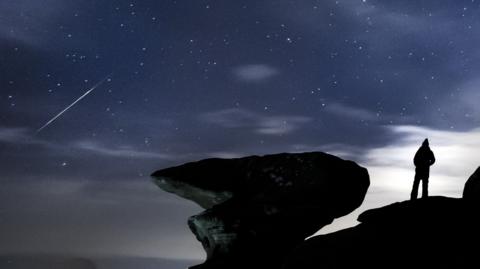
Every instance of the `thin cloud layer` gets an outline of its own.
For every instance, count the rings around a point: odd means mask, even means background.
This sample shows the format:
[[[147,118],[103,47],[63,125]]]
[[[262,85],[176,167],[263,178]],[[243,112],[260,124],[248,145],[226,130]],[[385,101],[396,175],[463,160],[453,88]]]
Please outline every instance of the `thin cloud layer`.
[[[176,155],[170,154],[164,154],[148,151],[140,150],[132,146],[124,146],[108,147],[98,142],[86,140],[63,144],[51,142],[35,136],[28,128],[14,127],[0,127],[0,143],[15,145],[34,145],[42,147],[52,151],[53,153],[65,155],[66,154],[76,154],[79,152],[72,152],[72,150],[78,150],[92,154],[108,157],[139,159],[147,159],[170,160],[176,159]]]
[[[339,116],[356,119],[366,121],[377,121],[380,119],[380,115],[366,109],[354,107],[339,103],[333,103],[328,105],[325,109],[328,112]]]
[[[57,27],[56,23],[66,15],[65,11],[76,6],[76,1],[46,0],[42,1],[20,0],[15,1],[6,1],[0,2],[0,17],[2,17],[2,23],[0,26],[0,40],[7,40],[10,42],[20,43],[29,46],[38,47],[45,44],[48,39],[46,28]]]
[[[127,146],[116,148],[109,148],[94,142],[90,141],[83,141],[75,143],[75,147],[79,149],[87,151],[95,154],[113,157],[127,158],[138,159],[148,159],[171,160],[176,158],[173,155],[156,153],[154,152],[141,151],[129,146]]]
[[[5,127],[0,127],[0,142],[7,143],[19,143],[23,142],[28,139],[27,130],[29,130],[25,128]]]
[[[251,132],[264,135],[286,135],[299,129],[304,125],[310,122],[312,119],[308,117],[287,115],[269,116],[264,115],[243,109],[226,109],[224,110],[214,111],[205,113],[200,116],[200,120],[218,125],[225,128],[246,128],[251,130]]]
[[[248,65],[239,66],[233,69],[233,73],[238,80],[246,82],[257,82],[264,81],[278,74],[280,72],[275,68],[265,64],[252,64]]]

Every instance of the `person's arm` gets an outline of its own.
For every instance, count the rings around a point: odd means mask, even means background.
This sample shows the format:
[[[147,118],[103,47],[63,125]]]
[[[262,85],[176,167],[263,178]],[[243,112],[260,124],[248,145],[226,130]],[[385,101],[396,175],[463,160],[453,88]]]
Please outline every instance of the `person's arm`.
[[[430,149],[431,156],[430,161],[430,165],[433,165],[434,164],[436,160],[435,161],[435,157],[432,151]]]
[[[417,151],[414,156],[413,162],[415,166],[418,166],[419,164],[420,153],[420,149],[418,150]]]

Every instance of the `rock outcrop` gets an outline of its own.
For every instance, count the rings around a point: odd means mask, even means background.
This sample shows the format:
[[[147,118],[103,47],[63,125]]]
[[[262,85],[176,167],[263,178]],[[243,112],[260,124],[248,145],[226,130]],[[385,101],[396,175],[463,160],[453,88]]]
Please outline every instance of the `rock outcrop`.
[[[337,268],[458,268],[480,268],[477,245],[480,241],[480,220],[478,200],[478,183],[479,169],[466,183],[465,198],[430,197],[413,201],[407,201],[396,203],[380,208],[366,211],[360,215],[358,219],[361,223],[354,227],[329,234],[312,237],[301,244],[289,255],[283,267],[285,269],[322,268],[326,269]]]
[[[463,193],[463,197],[464,199],[473,200],[477,202],[478,204],[480,201],[480,167],[478,167],[476,171],[470,176],[465,185]]]
[[[285,255],[306,238],[337,218],[346,215],[361,205],[369,185],[369,178],[367,170],[350,161],[346,161],[334,156],[319,152],[254,156],[235,159],[207,159],[157,171],[152,175],[160,188],[195,202],[207,210],[190,218],[188,222],[191,229],[203,246],[207,253],[207,262],[193,268],[279,268]]]

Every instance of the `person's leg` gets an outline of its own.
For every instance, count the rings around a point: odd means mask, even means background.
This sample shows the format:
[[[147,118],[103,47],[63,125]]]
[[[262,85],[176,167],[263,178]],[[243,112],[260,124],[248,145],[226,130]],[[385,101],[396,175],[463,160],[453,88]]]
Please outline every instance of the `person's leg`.
[[[430,170],[426,169],[423,174],[422,177],[422,198],[427,198],[428,196],[428,191],[429,175],[429,171]]]
[[[411,193],[411,200],[416,200],[418,195],[418,190],[420,179],[420,178],[417,171],[415,175],[415,176]]]
[[[427,198],[428,196],[428,178],[426,178],[422,180],[422,198]]]

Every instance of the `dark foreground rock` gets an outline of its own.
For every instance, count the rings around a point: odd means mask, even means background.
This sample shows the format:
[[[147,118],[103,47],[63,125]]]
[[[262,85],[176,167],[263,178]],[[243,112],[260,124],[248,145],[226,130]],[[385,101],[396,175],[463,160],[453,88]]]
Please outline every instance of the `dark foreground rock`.
[[[191,229],[207,252],[207,262],[193,268],[280,268],[283,261],[283,257],[306,238],[337,218],[346,215],[361,205],[369,185],[369,178],[367,170],[350,161],[346,161],[334,156],[319,152],[293,154],[280,154],[261,156],[253,156],[235,159],[208,159],[158,171],[152,175],[160,188],[196,202],[206,210],[198,215],[191,217],[188,222]]]
[[[475,201],[480,204],[480,167],[478,167],[476,171],[470,176],[465,185],[463,193],[463,198],[466,199]]]
[[[472,202],[464,199],[458,199],[443,197],[430,197],[426,199],[396,203],[385,207],[367,211],[359,216],[360,224],[355,227],[329,234],[313,237],[301,244],[287,259],[284,269],[320,268],[324,269],[335,268],[480,268],[480,261],[478,257],[478,244],[480,237],[479,207]]]

